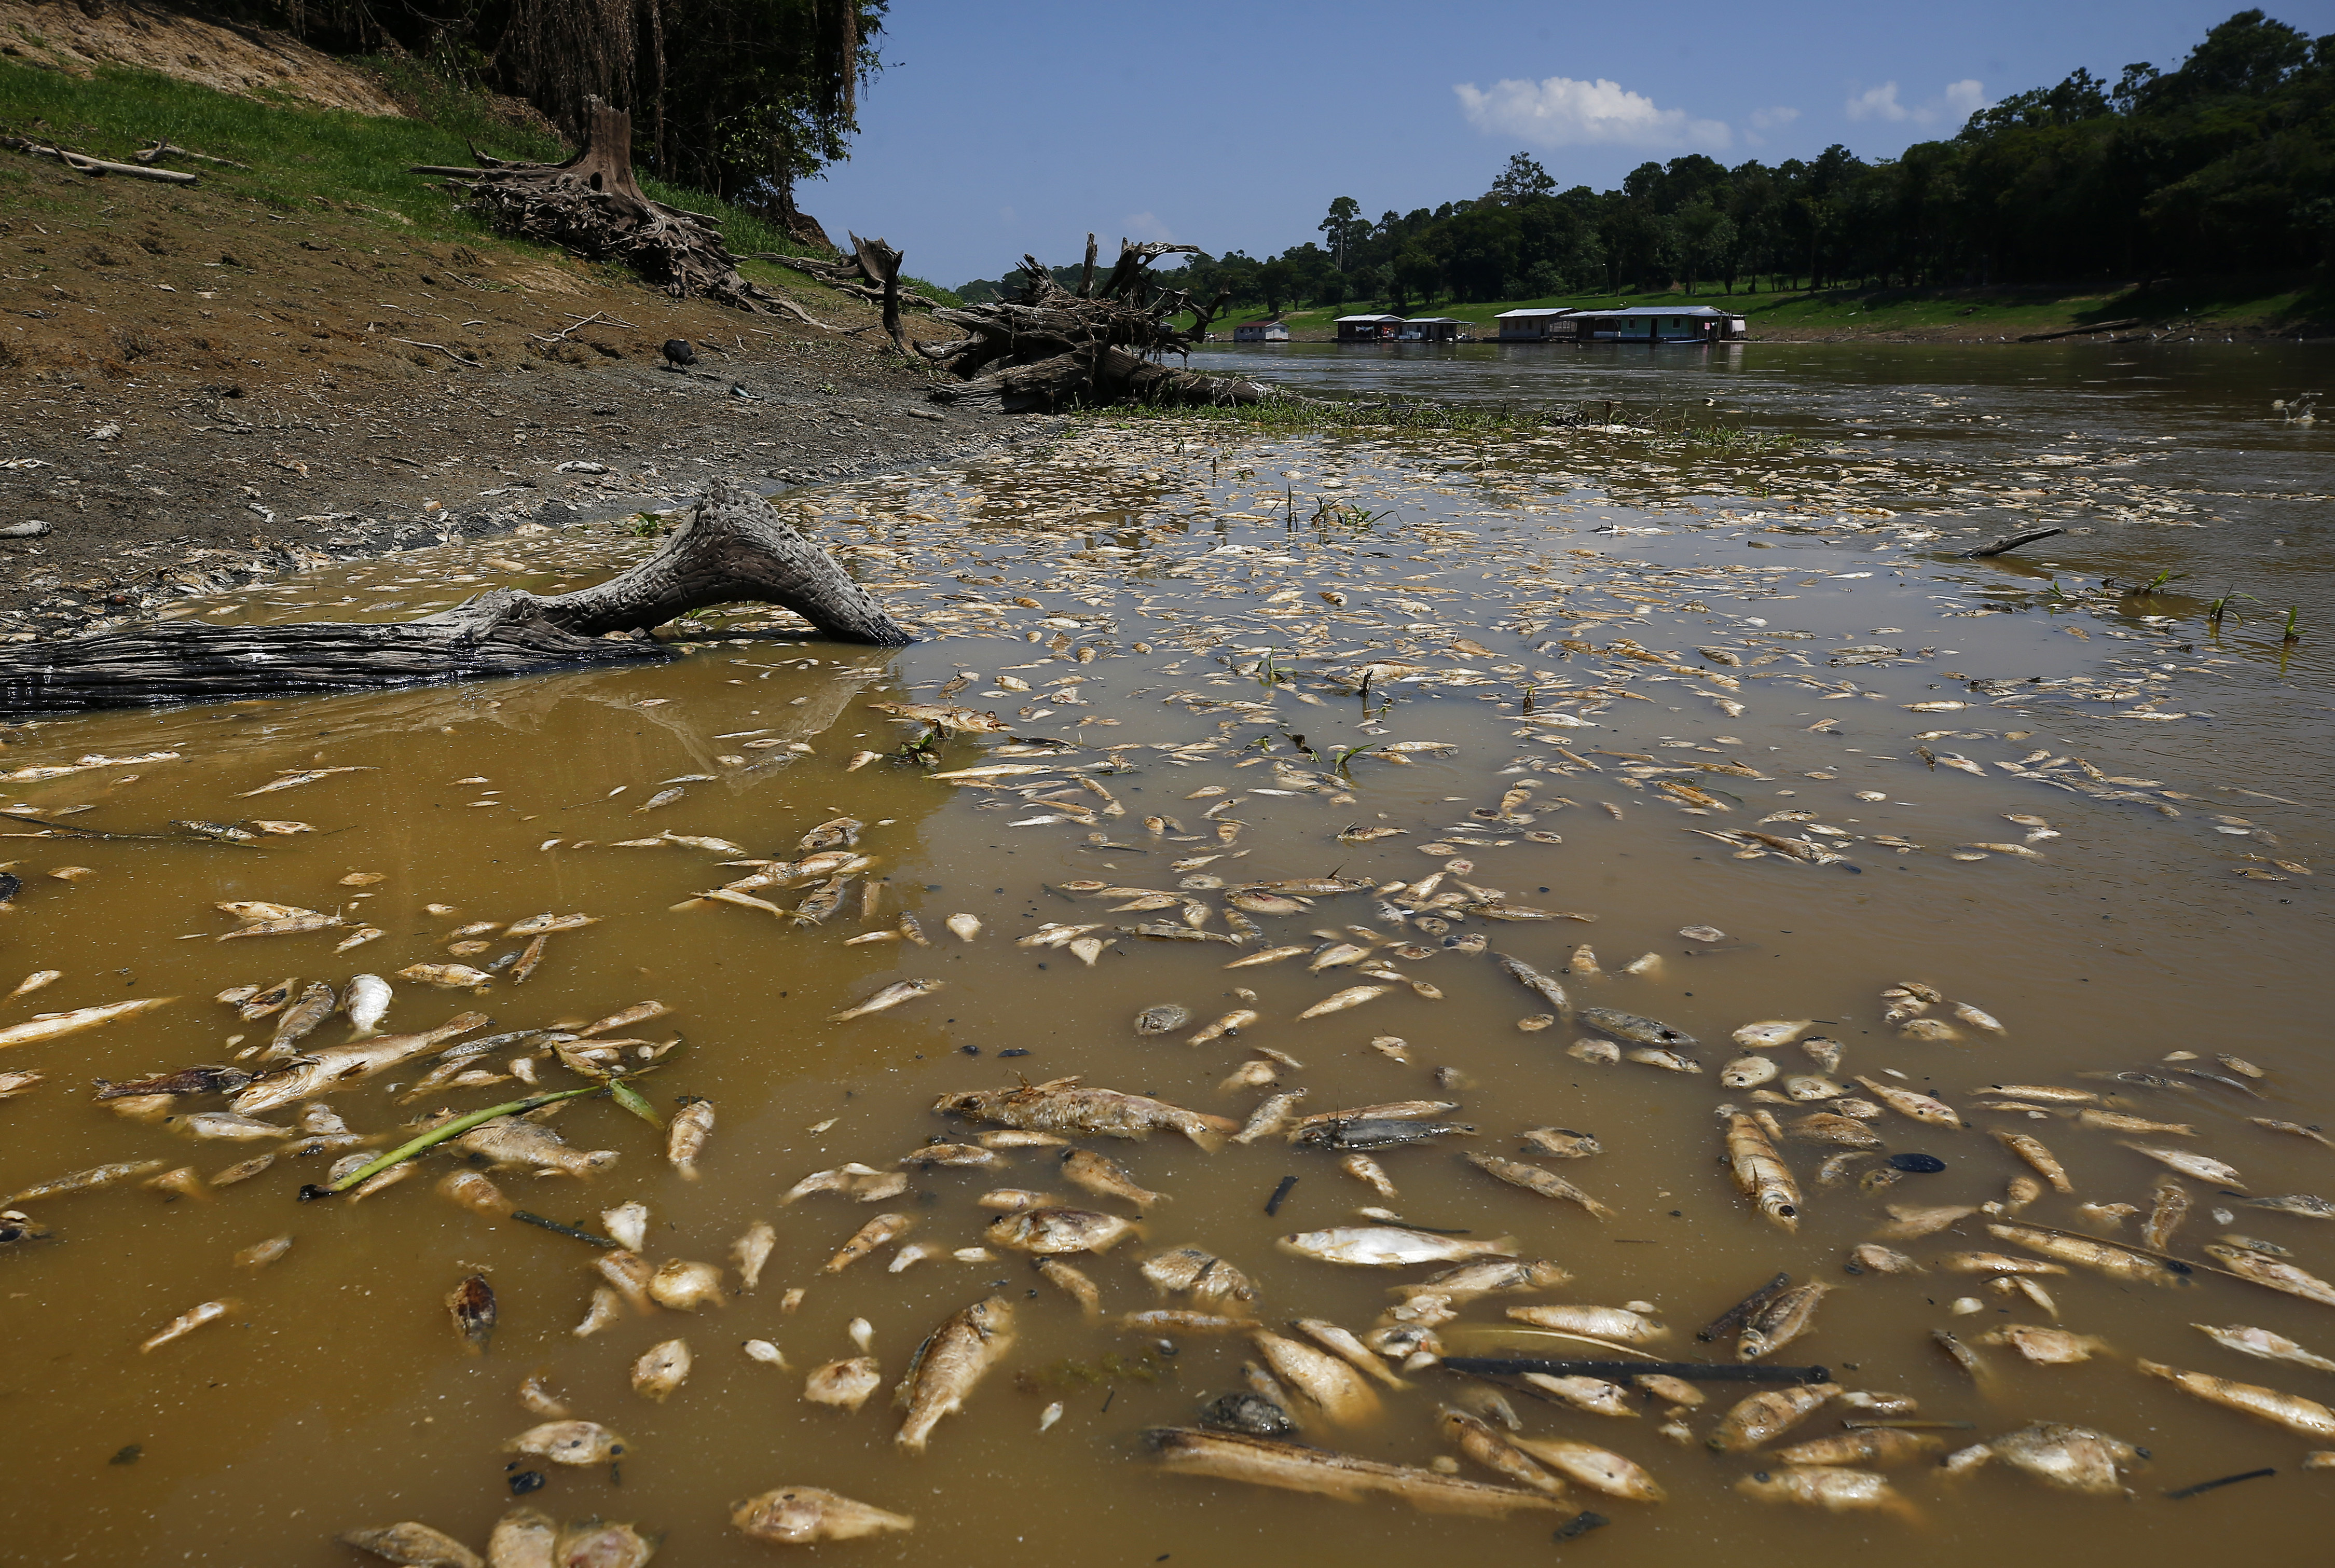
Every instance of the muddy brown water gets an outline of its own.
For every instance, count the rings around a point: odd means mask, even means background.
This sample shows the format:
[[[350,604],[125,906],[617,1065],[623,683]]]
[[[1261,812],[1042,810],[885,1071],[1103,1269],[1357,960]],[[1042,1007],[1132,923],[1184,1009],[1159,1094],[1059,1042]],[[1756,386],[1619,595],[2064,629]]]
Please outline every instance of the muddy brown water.
[[[2177,1288],[2047,1281],[2065,1325],[2109,1347],[2073,1366],[1987,1359],[1975,1383],[1930,1342],[2048,1321],[1974,1275],[1849,1276],[1888,1204],[1983,1204],[2023,1169],[1986,1130],[2040,1137],[2077,1187],[2028,1219],[2127,1240],[2082,1202],[2146,1205],[2160,1170],[2098,1131],[1974,1108],[1988,1083],[2057,1083],[2122,1097],[2122,1109],[2194,1127],[2256,1195],[2335,1188],[2335,1152],[2245,1118],[2326,1124],[2335,1092],[2315,976],[2327,951],[2327,679],[2314,648],[2194,607],[2096,595],[2048,603],[2030,568],[1945,554],[1973,526],[1953,498],[1911,502],[1813,451],[1721,460],[1622,434],[1541,445],[1229,440],[1200,430],[1091,427],[1051,452],[816,498],[830,541],[936,635],[897,654],[778,641],[704,643],[670,664],[518,682],[89,718],[14,732],[6,769],[177,753],[9,784],[0,805],[121,832],[177,819],[297,818],[316,830],[243,846],[35,836],[0,840],[23,892],[0,914],[0,954],[65,977],[0,1009],[0,1027],[37,1012],[162,994],[170,1006],[0,1056],[46,1081],[0,1106],[0,1188],[146,1157],[212,1172],[271,1145],[191,1142],[108,1114],[87,1085],[230,1057],[263,1041],[214,992],[368,971],[391,979],[389,1029],[424,1029],[470,1005],[502,1031],[673,1008],[637,1033],[684,1043],[643,1087],[669,1111],[691,1095],[719,1108],[702,1181],[673,1172],[639,1120],[599,1099],[552,1124],[576,1146],[620,1152],[591,1182],[499,1174],[525,1207],[598,1229],[598,1212],[638,1199],[652,1256],[728,1262],[755,1219],[778,1228],[765,1273],[725,1306],[575,1336],[593,1284],[587,1245],[438,1196],[447,1155],[363,1203],[295,1201],[326,1158],[166,1203],[136,1185],[24,1205],[53,1235],[3,1256],[13,1562],[334,1563],[342,1528],[421,1519],[483,1548],[537,1370],[627,1452],[615,1471],[551,1469],[528,1501],[563,1517],[635,1519],[676,1563],[749,1563],[736,1500],[813,1484],[917,1517],[914,1534],[818,1548],[868,1560],[1415,1562],[1422,1553],[2042,1562],[2078,1549],[2307,1553],[2331,1478],[2298,1467],[2332,1447],[2143,1379],[2136,1358],[2335,1401],[2335,1378],[2218,1349],[2189,1325],[2251,1323],[2335,1351],[2330,1309],[2203,1271]],[[1022,1258],[820,1265],[878,1207],[914,1215],[912,1240],[979,1245],[999,1185],[1084,1197],[1027,1150],[1008,1171],[919,1173],[897,1200],[778,1196],[807,1173],[969,1130],[929,1109],[936,1095],[1059,1075],[1244,1117],[1264,1091],[1218,1083],[1269,1047],[1308,1109],[1445,1098],[1481,1136],[1379,1154],[1400,1196],[1384,1201],[1305,1150],[1089,1140],[1166,1195],[1138,1241],[1077,1260],[1111,1314],[1158,1304],[1136,1268],[1156,1248],[1197,1243],[1255,1277],[1266,1321],[1331,1318],[1361,1332],[1424,1270],[1342,1269],[1274,1250],[1370,1205],[1478,1236],[1509,1235],[1574,1280],[1540,1298],[1650,1302],[1688,1360],[1695,1328],[1778,1270],[1841,1287],[1778,1359],[1971,1424],[1951,1445],[2048,1419],[2092,1425],[2150,1450],[2129,1502],[2063,1494],[2001,1468],[1891,1472],[1918,1516],[1836,1516],[1737,1495],[1741,1457],[1517,1397],[1527,1431],[1607,1446],[1667,1489],[1659,1505],[1574,1488],[1565,1515],[1457,1519],[1158,1474],[1137,1435],[1241,1384],[1233,1341],[1154,1341],[1090,1322]],[[1094,963],[1015,944],[1044,922],[1177,921],[1053,889],[1342,875],[1415,882],[1452,863],[1514,904],[1596,917],[1463,921],[1600,1005],[1700,1041],[1701,1074],[1566,1054],[1594,1030],[1522,1031],[1545,1007],[1485,958],[1439,948],[1398,989],[1350,1011],[1293,1016],[1347,983],[1299,960],[1228,972],[1231,958],[1351,925],[1397,934],[1369,892],[1324,898],[1235,949],[1119,937]],[[1974,1125],[1872,1124],[1899,1151],[1945,1163],[1891,1186],[1818,1187],[1818,1145],[1783,1146],[1807,1192],[1797,1234],[1763,1222],[1717,1164],[1731,1031],[1765,1019],[1825,1020],[1844,1073],[1904,1083],[1951,1102]],[[648,547],[614,531],[420,553],[270,586],[197,612],[393,617],[474,588],[586,580]],[[887,1391],[855,1416],[805,1403],[801,1379],[866,1318],[888,1384],[945,1315],[994,1291],[1013,1302],[1018,1343],[921,1458],[898,1454]],[[950,699],[1061,740],[1073,811],[882,760],[913,731],[865,705],[979,673]],[[671,830],[781,857],[815,824],[867,822],[875,913],[851,897],[821,926],[690,896],[741,874],[719,849],[612,846]],[[525,983],[473,994],[398,977],[492,919],[593,914]],[[1509,1188],[1464,1166],[1458,1149],[1532,1157],[1516,1135],[1554,1124],[1595,1133],[1594,1158],[1546,1162],[1615,1211],[1609,1221]],[[2184,1178],[2196,1207],[2171,1247],[2262,1238],[2335,1274],[2325,1225]],[[1424,1465],[1446,1451],[1432,1420],[1457,1379],[1408,1373],[1378,1423],[1307,1436],[1351,1453]],[[360,1133],[515,1097],[522,1085],[399,1102],[414,1069],[327,1098]],[[1907,1039],[1884,1024],[1879,992],[1907,979],[2001,1020],[2008,1033]],[[2266,1070],[2256,1098],[2077,1076],[2231,1052]],[[347,924],[218,942],[246,898],[345,911]],[[1805,834],[1848,864],[1739,857],[1693,831]],[[494,1282],[501,1325],[466,1354],[443,1295],[466,1273]],[[1138,1035],[1139,1010],[1264,1015],[1236,1040]],[[690,1381],[662,1406],[627,1387],[652,1343],[684,1338]],[[2210,551],[2214,529],[2133,523],[2117,546]],[[1918,1258],[1996,1245],[1979,1218],[1903,1247]],[[828,1021],[895,979],[945,988],[846,1023]],[[196,1303],[237,1310],[149,1355],[138,1344]],[[956,738],[943,769],[1053,760]],[[844,943],[917,915],[934,944]],[[1363,697],[1335,678],[1372,659],[1409,659]],[[2184,1501],[2162,1494],[2262,1466],[2275,1475]],[[1535,783],[1529,825],[1470,816]],[[1582,1507],[1613,1525],[1560,1548],[1550,1528]],[[1564,973],[1584,942],[1608,971],[1657,954],[1651,973]],[[257,1275],[236,1250],[280,1233],[285,1259]],[[240,797],[293,769],[359,769]],[[1660,781],[1691,779],[1728,810],[1690,805]]]

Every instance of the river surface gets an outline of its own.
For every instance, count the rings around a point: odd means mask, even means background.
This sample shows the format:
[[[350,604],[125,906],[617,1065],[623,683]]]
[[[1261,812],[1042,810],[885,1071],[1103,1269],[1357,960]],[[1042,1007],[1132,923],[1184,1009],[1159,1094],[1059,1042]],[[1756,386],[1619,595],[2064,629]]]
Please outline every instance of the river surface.
[[[0,752],[1,982],[63,972],[0,1007],[0,1027],[134,998],[171,1000],[97,1028],[0,1050],[0,1195],[114,1163],[160,1162],[109,1186],[6,1204],[49,1234],[5,1247],[13,1507],[0,1561],[276,1565],[368,1562],[338,1532],[421,1520],[480,1549],[514,1504],[663,1534],[660,1562],[768,1561],[731,1505],[780,1486],[819,1486],[916,1524],[816,1550],[864,1561],[1384,1563],[1530,1553],[1653,1567],[1703,1552],[1752,1565],[1884,1553],[1894,1562],[2043,1563],[2078,1550],[2302,1557],[2325,1535],[2335,1443],[2194,1398],[2140,1361],[2335,1404],[2335,1373],[2247,1357],[2193,1326],[2253,1325],[2335,1356],[2335,1309],[2229,1272],[2249,1256],[2335,1277],[2330,1225],[2246,1195],[2335,1195],[2335,1084],[2317,982],[2334,940],[2327,437],[2268,406],[2311,388],[2301,350],[2136,345],[1990,352],[1756,344],[1659,356],[1488,346],[1418,356],[1279,351],[1275,374],[1326,390],[1594,409],[1597,427],[1261,438],[1206,423],[1094,420],[1040,449],[778,498],[927,637],[893,653],[806,642],[767,611],[699,617],[672,663],[354,697],[121,713],[15,727]],[[1242,1337],[1119,1326],[1164,1300],[1141,1264],[1197,1245],[1254,1282],[1251,1314],[1377,1331],[1435,1264],[1347,1268],[1282,1249],[1363,1211],[1546,1260],[1571,1275],[1534,1292],[1457,1301],[1430,1326],[1445,1350],[1625,1359],[1631,1352],[1515,1337],[1507,1309],[1566,1302],[1633,1309],[1668,1330],[1641,1353],[1729,1362],[1695,1331],[1777,1273],[1836,1287],[1767,1363],[1821,1367],[1845,1389],[1904,1396],[1936,1447],[1885,1474],[1882,1507],[1837,1514],[1755,1495],[1788,1443],[1839,1434],[1858,1408],[1836,1402],[1752,1454],[1705,1440],[1749,1385],[1714,1381],[1687,1408],[1629,1389],[1602,1415],[1510,1388],[1526,1438],[1594,1443],[1642,1467],[1659,1503],[1574,1483],[1505,1519],[1417,1512],[1164,1472],[1141,1436],[1245,1386]],[[646,1205],[644,1257],[724,1270],[723,1302],[693,1311],[624,1307],[581,1335],[596,1288],[596,1244],[458,1205],[437,1189],[483,1161],[441,1148],[355,1202],[298,1198],[345,1149],[197,1137],[218,1094],[116,1111],[92,1089],[208,1062],[266,1071],[281,1011],[249,1020],[215,994],[383,976],[392,1033],[431,1029],[467,1009],[491,1018],[428,1055],[260,1113],[286,1130],[327,1107],[376,1153],[439,1111],[589,1082],[522,1034],[416,1087],[440,1050],[514,1031],[569,1033],[648,1000],[619,1056],[660,1118],[708,1100],[715,1121],[693,1176],[614,1100],[590,1098],[550,1115],[572,1149],[615,1151],[585,1177],[486,1171],[509,1204],[589,1233]],[[1081,1074],[1088,1085],[1155,1097],[1235,1124],[1301,1089],[1300,1114],[1424,1099],[1458,1132],[1372,1152],[1391,1195],[1281,1135],[1079,1138],[1157,1198],[1097,1195],[1072,1184],[1060,1148],[1008,1147],[994,1169],[911,1157],[935,1138],[970,1143],[994,1126],[938,1114],[935,1100]],[[401,554],[190,604],[214,620],[392,619],[501,583],[544,590],[596,580],[654,546],[613,527]],[[1436,1412],[1486,1385],[1434,1366],[1338,1416],[1286,1395],[1306,1443],[1478,1481]],[[929,1449],[906,1452],[890,1389],[925,1336],[961,1308],[1000,1298],[1014,1340]],[[2074,1423],[2144,1448],[2125,1496],[2078,1495],[2001,1464],[1945,1475],[1937,1457],[2041,1421]],[[1099,1292],[1099,1317],[990,1230],[1003,1188],[1140,1221],[1140,1234],[1066,1260]],[[2000,1257],[2041,1262],[2014,1224],[2138,1245],[2163,1182],[2191,1203],[2156,1245],[2174,1267],[2075,1265],[2028,1295]],[[1726,1115],[1772,1117],[1798,1192],[1793,1229],[1767,1219],[1729,1177]],[[546,1418],[523,1379],[621,1437],[617,1463],[565,1467],[505,1450]],[[756,876],[853,828],[831,914],[799,918],[704,895],[725,885],[791,913],[824,879]],[[857,1412],[807,1401],[823,1363],[872,1356],[883,1388]],[[499,1320],[481,1353],[451,1326],[444,1299],[467,1275],[489,1281]],[[857,1162],[906,1184],[874,1202],[829,1191],[783,1201],[801,1179]],[[1603,1209],[1507,1186],[1468,1154],[1536,1164]],[[993,711],[1007,733],[925,731],[871,704]],[[661,1402],[631,1385],[636,1359],[685,1341],[688,1379]],[[2088,1360],[2036,1365],[2006,1327],[2082,1335]],[[2073,1190],[2019,1190],[2035,1171],[1996,1132],[2030,1134]],[[758,1285],[741,1289],[732,1246],[758,1220],[776,1230]],[[879,1214],[908,1228],[852,1264],[828,1261]],[[1955,553],[2024,527],[2069,530],[2019,555]],[[1847,1100],[1864,1152],[1802,1119]],[[941,983],[887,1010],[835,1019],[904,980]],[[1894,1249],[1922,1272],[1845,1267],[1861,1243]],[[1352,879],[1284,906],[1249,884]],[[279,935],[248,901],[338,921]],[[1600,1153],[1560,1158],[1533,1129],[1593,1134]],[[216,1319],[142,1353],[140,1344],[200,1302]],[[1836,1043],[1742,1047],[1756,1021]],[[520,957],[537,915],[590,916]],[[1623,1012],[1691,1038],[1655,1059]],[[1555,982],[1565,1002],[1527,988],[1495,961],[1506,953]],[[2237,1472],[2276,1475],[2175,1501],[2166,1493]],[[2132,1145],[2227,1163],[2179,1175]],[[288,1050],[338,1046],[337,1013]],[[1138,1032],[1144,1010],[1174,1006],[1187,1021]],[[239,1264],[243,1249],[291,1238],[279,1260]],[[231,1166],[275,1152],[265,1171],[219,1186]]]

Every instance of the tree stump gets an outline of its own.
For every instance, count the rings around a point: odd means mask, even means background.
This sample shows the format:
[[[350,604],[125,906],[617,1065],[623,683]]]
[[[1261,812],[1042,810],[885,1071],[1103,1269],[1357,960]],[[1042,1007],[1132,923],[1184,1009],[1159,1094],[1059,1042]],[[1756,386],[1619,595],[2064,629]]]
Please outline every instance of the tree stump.
[[[587,100],[588,127],[584,145],[561,164],[516,164],[472,151],[479,167],[414,166],[414,173],[446,177],[470,193],[473,208],[498,231],[600,258],[620,260],[674,298],[702,296],[747,311],[790,310],[790,303],[761,288],[737,272],[737,259],[721,242],[717,218],[657,203],[641,191],[632,167],[630,114],[595,96]]]
[[[818,546],[790,527],[759,494],[718,480],[655,552],[624,574],[595,586],[549,597],[499,587],[436,615],[401,624],[312,623],[244,628],[180,623],[120,630],[63,642],[17,645],[0,653],[0,713],[13,717],[199,701],[351,692],[402,685],[516,675],[577,666],[654,661],[673,656],[648,630],[692,610],[743,600],[780,604],[837,640],[887,646],[906,645],[913,637]]]

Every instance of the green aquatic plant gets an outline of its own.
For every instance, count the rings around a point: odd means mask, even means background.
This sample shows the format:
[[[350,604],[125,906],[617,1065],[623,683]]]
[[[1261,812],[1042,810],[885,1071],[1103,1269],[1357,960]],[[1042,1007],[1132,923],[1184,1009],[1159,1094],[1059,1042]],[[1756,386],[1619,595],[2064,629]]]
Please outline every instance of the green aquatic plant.
[[[2230,606],[2233,601],[2239,598],[2256,599],[2256,595],[2231,590],[2208,603],[2206,612],[2208,620],[2218,628],[2224,617],[2242,620]]]
[[[2301,640],[2299,615],[2299,606],[2290,606],[2283,625],[2282,642],[2293,644]]]

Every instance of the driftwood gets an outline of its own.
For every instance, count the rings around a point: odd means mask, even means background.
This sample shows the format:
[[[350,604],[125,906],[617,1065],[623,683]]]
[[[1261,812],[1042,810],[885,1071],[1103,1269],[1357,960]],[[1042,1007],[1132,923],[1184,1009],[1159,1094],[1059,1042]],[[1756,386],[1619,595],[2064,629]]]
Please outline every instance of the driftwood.
[[[744,311],[801,311],[743,277],[720,237],[717,218],[654,202],[640,189],[631,162],[631,115],[596,97],[587,100],[589,124],[584,145],[562,164],[520,164],[471,151],[478,167],[414,166],[413,173],[445,177],[470,194],[472,207],[499,232],[566,248],[593,258],[620,260],[674,298],[702,296]]]
[[[199,179],[195,173],[155,169],[140,163],[123,163],[100,160],[52,144],[34,141],[20,137],[0,137],[0,145],[34,156],[54,158],[76,170],[93,177],[114,174],[172,184],[195,184]]]
[[[801,615],[829,638],[880,645],[906,645],[912,636],[819,547],[783,521],[761,496],[718,480],[656,552],[624,574],[595,586],[549,597],[499,587],[436,615],[404,623],[305,623],[244,628],[179,623],[120,630],[68,641],[17,645],[0,652],[0,715],[15,716],[196,701],[360,691],[389,686],[521,674],[576,666],[661,660],[672,654],[647,632],[691,610],[742,600],[775,603]]]
[[[1987,558],[2000,556],[2026,545],[2064,533],[2065,528],[2054,527],[2016,533],[1995,540],[1987,545],[1961,553],[1963,558]]]
[[[932,311],[932,319],[963,330],[967,335],[945,342],[916,344],[916,352],[958,380],[936,388],[932,396],[946,402],[993,395],[1008,411],[1086,403],[1154,402],[1197,404],[1254,403],[1284,394],[1264,383],[1170,370],[1159,361],[1204,342],[1207,324],[1228,301],[1228,291],[1204,306],[1187,291],[1162,287],[1150,276],[1149,267],[1163,255],[1195,252],[1195,246],[1122,242],[1119,258],[1109,276],[1096,282],[1094,237],[1090,235],[1080,289],[1063,289],[1034,257],[1023,256],[1024,288],[1018,299]],[[1188,311],[1194,324],[1180,329],[1170,323]]]
[[[2127,318],[2049,332],[2023,334],[2015,341],[2022,343],[2035,343],[2127,329],[2144,324],[2144,318]]]
[[[928,309],[935,307],[935,301],[899,286],[898,276],[901,256],[882,239],[867,240],[852,233],[850,252],[840,261],[814,256],[790,256],[775,252],[756,253],[756,259],[780,264],[805,273],[846,294],[872,304],[885,305],[887,296],[896,302],[892,308],[896,317],[897,305]]]

